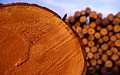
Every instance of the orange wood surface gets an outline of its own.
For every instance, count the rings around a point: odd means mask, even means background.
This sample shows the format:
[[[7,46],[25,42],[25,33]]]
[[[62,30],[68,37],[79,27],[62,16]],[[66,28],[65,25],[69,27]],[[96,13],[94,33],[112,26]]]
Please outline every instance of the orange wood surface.
[[[17,3],[19,4],[15,4],[1,5],[0,8],[0,57],[0,75],[82,75],[83,71],[85,67],[85,63],[82,50],[81,49],[79,41],[75,35],[71,30],[55,13],[50,10],[46,8],[35,5],[29,4],[23,4]]]

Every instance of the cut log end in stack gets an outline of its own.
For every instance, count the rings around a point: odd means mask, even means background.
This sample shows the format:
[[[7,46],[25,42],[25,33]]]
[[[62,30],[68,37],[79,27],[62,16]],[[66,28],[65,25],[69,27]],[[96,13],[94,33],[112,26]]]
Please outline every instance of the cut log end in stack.
[[[95,75],[97,74],[95,73],[100,72],[97,75],[108,75],[109,71],[110,72],[114,73],[115,72],[117,73],[120,69],[120,13],[115,14],[117,15],[110,14],[106,17],[103,18],[101,13],[96,13],[98,12],[93,11],[89,8],[85,8],[87,9],[80,11],[77,11],[74,16],[70,16],[73,18],[67,18],[66,20],[70,27],[79,35],[79,39],[83,40],[82,41],[83,50],[86,52],[86,60],[88,68],[87,74],[90,75],[90,74]],[[78,30],[76,29],[81,28]],[[118,75],[120,74],[119,72]],[[84,11],[84,13],[82,12]],[[77,27],[76,25],[77,23]]]

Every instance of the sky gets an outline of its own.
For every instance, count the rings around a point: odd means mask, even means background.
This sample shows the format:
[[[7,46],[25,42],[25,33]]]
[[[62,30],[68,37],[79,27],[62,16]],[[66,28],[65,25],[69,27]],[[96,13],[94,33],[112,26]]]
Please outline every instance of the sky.
[[[43,6],[48,8],[54,11],[59,14],[62,18],[66,12],[68,15],[68,16],[73,15],[75,11],[79,10],[83,10],[87,7],[89,7],[93,10],[97,11],[99,14],[99,12],[103,14],[103,16],[106,16],[110,13],[117,14],[115,13],[120,12],[120,0],[0,0],[0,3],[6,4],[7,3],[23,2],[37,4],[41,6]]]

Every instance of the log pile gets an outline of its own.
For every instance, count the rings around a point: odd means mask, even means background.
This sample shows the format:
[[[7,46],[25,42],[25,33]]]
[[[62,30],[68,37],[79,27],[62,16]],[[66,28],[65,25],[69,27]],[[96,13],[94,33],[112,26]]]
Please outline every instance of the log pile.
[[[78,35],[79,35],[80,42],[82,42],[82,49],[86,52],[86,56],[87,68],[87,75],[111,75],[108,73],[111,73],[113,75],[119,75],[120,67],[120,12],[114,15],[113,14],[109,14],[107,17],[103,17],[101,13],[97,13],[97,12],[90,9],[91,8],[87,8],[84,10],[80,11],[76,11],[74,15],[67,18],[65,21],[74,32]]]

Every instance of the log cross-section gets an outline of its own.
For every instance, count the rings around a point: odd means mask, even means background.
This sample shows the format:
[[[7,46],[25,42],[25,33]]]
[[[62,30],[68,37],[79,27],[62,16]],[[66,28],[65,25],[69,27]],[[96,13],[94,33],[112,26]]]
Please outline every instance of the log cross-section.
[[[81,49],[79,41],[73,32],[60,18],[57,14],[50,10],[44,7],[39,6],[34,4],[16,3],[14,4],[6,4],[0,5],[0,75],[82,75],[83,72],[85,68],[85,63],[83,53]]]

